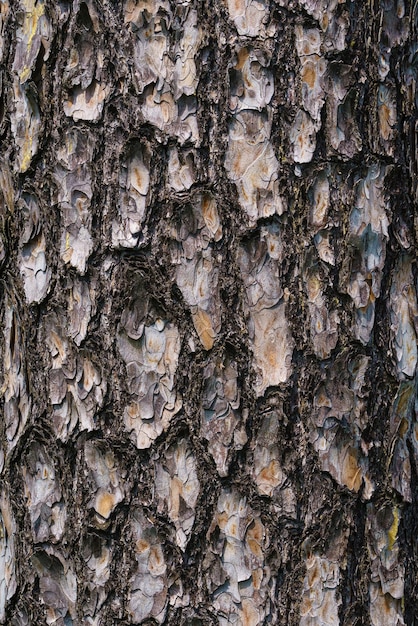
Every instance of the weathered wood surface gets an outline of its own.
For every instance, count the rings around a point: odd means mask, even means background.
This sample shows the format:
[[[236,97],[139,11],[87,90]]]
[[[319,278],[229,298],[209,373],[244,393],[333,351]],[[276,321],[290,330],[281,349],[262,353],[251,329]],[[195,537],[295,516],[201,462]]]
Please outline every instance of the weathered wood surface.
[[[134,624],[356,626],[397,626],[418,624],[417,223],[417,140],[418,6],[410,0],[123,0],[0,0],[0,276],[1,280],[0,623],[14,626]]]

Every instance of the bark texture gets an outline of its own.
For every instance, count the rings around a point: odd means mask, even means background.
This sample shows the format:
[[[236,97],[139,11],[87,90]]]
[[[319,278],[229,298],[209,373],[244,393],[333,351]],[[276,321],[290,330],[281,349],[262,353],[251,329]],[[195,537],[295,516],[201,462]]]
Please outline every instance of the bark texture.
[[[417,211],[417,138],[418,8],[411,0],[54,0],[0,0],[0,276],[1,282],[0,623],[14,626],[147,624],[198,625],[398,626],[418,624],[418,590]]]

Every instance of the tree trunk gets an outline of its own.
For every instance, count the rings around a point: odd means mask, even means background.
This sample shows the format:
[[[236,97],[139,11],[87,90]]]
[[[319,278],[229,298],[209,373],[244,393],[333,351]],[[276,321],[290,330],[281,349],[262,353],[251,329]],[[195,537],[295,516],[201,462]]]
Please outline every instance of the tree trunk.
[[[140,624],[354,626],[412,625],[418,622],[417,389],[417,158],[417,5],[407,0],[182,0],[0,0],[1,110],[1,356],[0,623],[16,626]]]

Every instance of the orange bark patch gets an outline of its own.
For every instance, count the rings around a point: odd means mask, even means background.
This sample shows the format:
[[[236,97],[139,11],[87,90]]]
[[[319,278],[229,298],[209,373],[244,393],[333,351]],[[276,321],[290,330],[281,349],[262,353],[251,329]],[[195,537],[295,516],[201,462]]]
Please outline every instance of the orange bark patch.
[[[251,551],[257,558],[262,559],[263,555],[263,553],[259,544],[256,540],[252,539],[247,539],[247,543]]]
[[[222,513],[218,514],[217,519],[217,523],[218,527],[222,530],[224,530],[229,518],[228,517],[227,513],[223,512],[225,513]]]
[[[208,194],[205,194],[202,199],[202,213],[205,223],[207,227],[213,235],[219,234],[218,232],[220,228],[219,218],[215,202]]]
[[[342,482],[351,490],[357,492],[361,486],[362,478],[361,468],[359,467],[357,459],[357,455],[353,448],[348,448],[343,462],[342,475]]]
[[[254,605],[253,601],[249,599],[242,600],[242,626],[256,626],[260,623],[259,620],[259,612]]]
[[[175,520],[179,520],[180,498],[183,494],[183,484],[179,478],[176,475],[171,482],[171,500],[170,515],[171,519]]]
[[[50,332],[52,340],[54,341],[55,346],[58,351],[60,355],[60,357],[62,360],[65,356],[65,348],[64,344],[59,336],[55,331],[51,330]]]
[[[138,553],[142,553],[149,549],[150,545],[149,544],[146,540],[143,539],[139,539],[136,543],[136,548]]]
[[[315,561],[313,567],[309,568],[307,573],[308,579],[309,588],[311,589],[319,584],[319,583],[321,579],[321,573],[320,566],[318,558],[315,558]]]
[[[388,140],[391,134],[391,110],[386,104],[382,104],[379,108],[379,117],[381,134],[384,140]]]
[[[263,578],[263,571],[260,567],[252,572],[252,577],[253,585],[255,589],[260,589]]]
[[[142,188],[143,183],[141,175],[139,168],[134,168],[134,175],[137,187],[140,189]]]
[[[232,522],[230,525],[229,530],[229,535],[233,537],[238,537],[238,526],[236,522]]]
[[[280,468],[277,460],[272,460],[267,467],[262,469],[259,475],[259,482],[267,483],[269,485],[273,488],[279,484],[280,480]]]
[[[398,433],[399,431],[399,436],[402,437],[405,435],[408,430],[409,426],[409,421],[404,418],[402,418],[399,428]]]
[[[248,48],[244,47],[245,48],[240,49],[237,56],[238,56],[237,64],[236,65],[236,69],[240,70],[242,68],[249,56],[249,52]]]
[[[234,0],[233,4],[233,8],[235,11],[237,13],[243,10],[243,4],[242,0]]]
[[[307,615],[311,610],[312,608],[312,601],[309,596],[305,596],[302,601],[302,602],[300,610],[300,614],[303,616]]]
[[[192,315],[193,323],[198,334],[200,340],[205,350],[210,350],[213,346],[216,333],[214,332],[209,314],[202,310],[203,309],[198,309],[197,313]]]
[[[309,87],[311,89],[313,88],[315,83],[316,77],[316,72],[314,68],[311,64],[308,63],[303,67],[302,72],[302,79]]]
[[[127,413],[129,417],[129,418],[134,419],[138,417],[139,417],[139,410],[138,403],[134,402],[127,406]]]
[[[108,519],[114,507],[115,502],[115,498],[113,494],[105,492],[99,495],[97,499],[95,509],[103,518]]]
[[[160,546],[152,546],[148,562],[149,572],[155,576],[163,574],[165,570],[164,556],[162,550]]]
[[[259,543],[263,540],[264,536],[264,528],[260,520],[254,520],[254,521],[249,528],[247,532],[247,537],[249,537],[253,539]]]

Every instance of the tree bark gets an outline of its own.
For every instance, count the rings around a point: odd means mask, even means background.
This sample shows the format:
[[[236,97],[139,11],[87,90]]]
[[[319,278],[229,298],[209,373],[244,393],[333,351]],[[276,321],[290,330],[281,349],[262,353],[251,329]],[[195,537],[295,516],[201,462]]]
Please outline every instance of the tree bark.
[[[1,138],[0,189],[1,355],[0,624],[109,626],[116,624],[398,626],[418,623],[417,386],[417,58],[418,5],[408,0],[182,0],[0,0]]]

